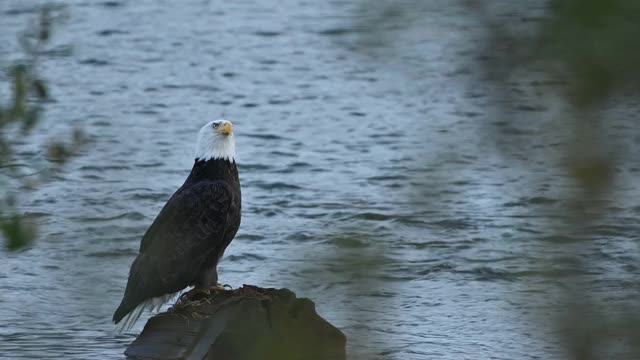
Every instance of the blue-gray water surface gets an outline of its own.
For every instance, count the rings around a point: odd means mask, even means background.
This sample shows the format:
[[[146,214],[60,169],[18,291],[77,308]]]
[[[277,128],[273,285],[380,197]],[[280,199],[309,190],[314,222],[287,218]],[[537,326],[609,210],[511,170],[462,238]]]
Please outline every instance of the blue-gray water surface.
[[[584,232],[591,237],[576,253],[578,233],[558,232],[568,196],[574,189],[560,165],[546,160],[545,154],[562,144],[561,132],[543,132],[543,123],[520,123],[511,133],[541,135],[529,146],[497,151],[480,124],[491,115],[489,90],[474,84],[475,70],[470,66],[482,31],[461,6],[443,0],[417,6],[413,21],[386,26],[385,32],[367,34],[357,25],[371,21],[360,2],[283,0],[203,1],[77,1],[68,1],[68,21],[56,29],[54,46],[72,45],[72,55],[44,58],[40,71],[48,81],[53,98],[31,144],[23,144],[21,151],[39,154],[38,141],[65,136],[74,125],[85,130],[91,140],[57,177],[23,199],[23,209],[36,220],[41,235],[29,250],[0,254],[0,359],[123,359],[123,351],[143,326],[148,314],[127,334],[116,334],[110,319],[121,298],[129,269],[144,231],[190,171],[195,134],[206,121],[224,117],[234,122],[244,203],[242,225],[219,267],[221,281],[236,287],[245,284],[288,288],[315,301],[319,314],[345,332],[351,357],[369,359],[559,359],[565,355],[552,323],[566,288],[563,278],[577,276],[606,303],[622,306],[637,298],[638,194],[631,181],[620,185],[605,216]],[[0,4],[2,61],[17,56],[14,33],[36,17],[35,2],[13,0]],[[526,92],[533,87],[530,81],[514,82],[512,88]],[[581,257],[594,265],[587,269],[576,266],[571,256]],[[632,174],[638,170],[630,165],[618,171]],[[531,117],[547,111],[526,109]],[[633,131],[621,125],[616,132]]]

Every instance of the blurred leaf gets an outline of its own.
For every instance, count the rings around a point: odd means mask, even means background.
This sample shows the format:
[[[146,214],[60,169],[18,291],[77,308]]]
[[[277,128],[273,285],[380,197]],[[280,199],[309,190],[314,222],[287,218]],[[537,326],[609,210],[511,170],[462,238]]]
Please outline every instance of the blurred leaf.
[[[34,107],[28,110],[24,116],[22,127],[23,133],[28,133],[37,123],[39,119],[40,112],[38,108]]]
[[[39,99],[44,100],[48,98],[48,92],[45,84],[43,80],[37,79],[35,79],[32,84],[34,91],[36,95]]]
[[[57,162],[63,162],[70,155],[68,148],[64,144],[60,143],[53,143],[48,146],[47,150],[47,154],[50,161]]]
[[[7,207],[12,208],[15,206],[16,202],[16,200],[15,195],[10,193],[6,195],[4,200],[7,206]]]
[[[21,216],[17,215],[12,215],[12,216],[1,221],[0,225],[2,233],[6,240],[6,248],[11,251],[23,248],[29,245],[35,237],[35,230],[33,224],[27,224]]]
[[[593,159],[589,159],[580,161],[575,161],[570,164],[570,168],[572,171],[572,176],[579,182],[582,187],[590,190],[590,192],[599,192],[608,185],[613,175],[613,166],[612,162],[606,159],[597,158]]]
[[[75,147],[78,147],[84,144],[88,141],[86,133],[81,129],[76,127],[73,131],[72,136],[72,141]]]
[[[38,35],[38,40],[45,41],[49,40],[51,28],[51,13],[49,8],[45,7],[41,10],[40,21],[40,25]]]
[[[22,65],[17,65],[12,70],[12,75],[14,79],[14,103],[13,112],[15,117],[20,117],[24,114],[25,106],[25,101],[27,93],[26,78],[26,67]]]
[[[0,164],[2,168],[6,160],[11,154],[12,153],[11,148],[7,142],[0,138]]]

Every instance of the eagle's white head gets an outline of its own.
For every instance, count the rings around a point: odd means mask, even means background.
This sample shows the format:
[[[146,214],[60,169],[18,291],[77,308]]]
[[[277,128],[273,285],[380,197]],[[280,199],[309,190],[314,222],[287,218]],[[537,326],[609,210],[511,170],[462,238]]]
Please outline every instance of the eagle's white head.
[[[209,122],[201,128],[198,134],[195,153],[196,160],[224,159],[234,163],[235,159],[235,141],[232,129],[232,122],[225,120],[214,120]]]

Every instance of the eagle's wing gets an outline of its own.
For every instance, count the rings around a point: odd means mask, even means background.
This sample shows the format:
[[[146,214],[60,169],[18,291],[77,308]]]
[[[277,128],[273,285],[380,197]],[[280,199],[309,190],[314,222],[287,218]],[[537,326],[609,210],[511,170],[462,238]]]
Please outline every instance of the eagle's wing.
[[[151,298],[177,292],[193,283],[204,261],[223,239],[228,222],[228,212],[232,199],[231,191],[224,182],[200,182],[192,185],[185,184],[174,194],[161,211],[142,239],[139,254],[132,264],[124,297],[121,304],[114,314],[113,320],[117,323],[125,316],[143,302]]]

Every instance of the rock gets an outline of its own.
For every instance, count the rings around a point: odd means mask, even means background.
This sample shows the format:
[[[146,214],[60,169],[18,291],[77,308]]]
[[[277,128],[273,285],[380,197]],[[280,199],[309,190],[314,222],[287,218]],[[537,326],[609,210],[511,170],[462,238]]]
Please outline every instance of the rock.
[[[294,293],[287,289],[266,289],[245,285],[241,289],[230,291],[217,291],[193,300],[182,300],[167,312],[156,315],[149,320],[141,333],[133,343],[129,345],[125,352],[128,359],[251,360],[255,359],[266,360],[270,359],[341,360],[346,359],[346,338],[344,334],[317,314],[313,302],[305,298],[298,299]]]

